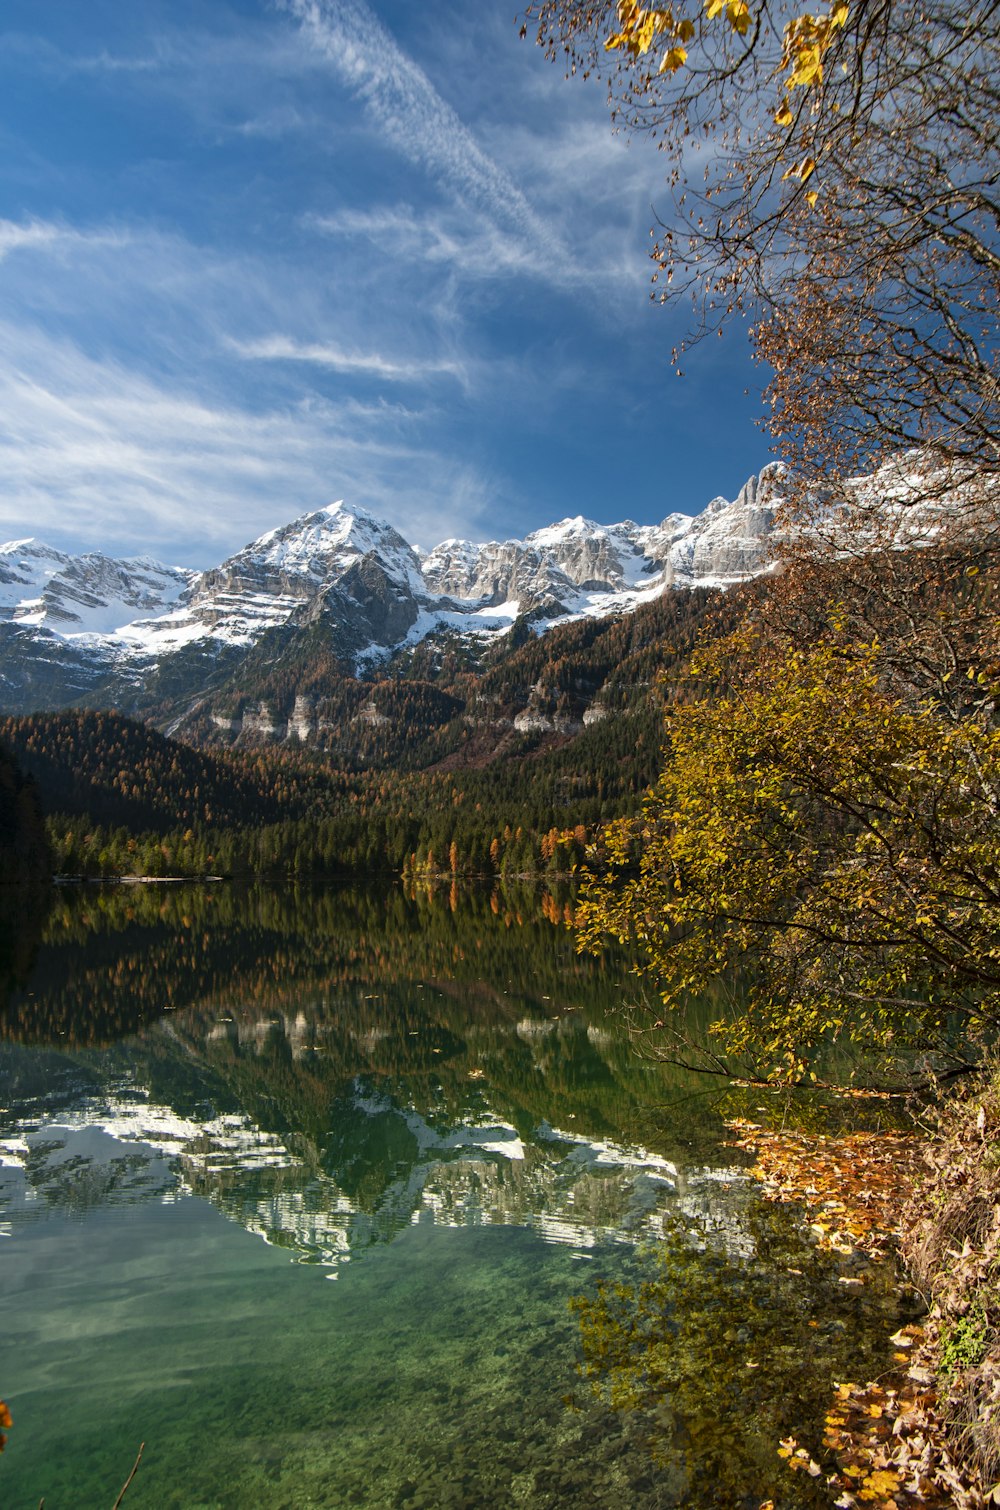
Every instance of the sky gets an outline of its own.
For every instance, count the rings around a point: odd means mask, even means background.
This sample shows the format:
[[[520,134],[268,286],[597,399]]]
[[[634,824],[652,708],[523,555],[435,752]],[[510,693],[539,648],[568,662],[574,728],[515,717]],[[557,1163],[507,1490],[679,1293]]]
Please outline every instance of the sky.
[[[0,540],[34,536],[64,550],[153,555],[168,562],[207,568],[264,531],[340,498],[379,515],[424,549],[452,535],[475,540],[514,538],[567,516],[655,523],[672,511],[697,512],[718,493],[730,498],[769,455],[757,425],[760,379],[741,328],[694,350],[678,378],[669,361],[691,311],[651,303],[651,226],[668,209],[663,160],[649,143],[613,135],[601,85],[565,77],[519,29],[511,0],[123,0],[5,0],[0,20]]]

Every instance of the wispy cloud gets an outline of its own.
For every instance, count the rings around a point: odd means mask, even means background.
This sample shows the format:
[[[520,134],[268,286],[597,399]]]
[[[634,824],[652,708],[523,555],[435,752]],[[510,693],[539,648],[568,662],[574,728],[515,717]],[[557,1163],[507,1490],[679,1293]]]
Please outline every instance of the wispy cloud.
[[[101,73],[147,73],[155,71],[163,64],[159,57],[117,55],[103,50],[98,53],[87,55],[76,55],[68,65],[75,71]]]
[[[31,220],[22,222],[0,219],[0,260],[15,252],[45,249],[52,251],[69,249],[121,247],[129,240],[126,234],[111,230],[88,232],[67,225],[41,220]]]
[[[321,234],[333,237],[363,239],[383,253],[427,266],[433,266],[471,281],[500,280],[527,275],[559,286],[565,281],[565,262],[531,241],[496,224],[489,217],[475,211],[444,208],[421,213],[411,206],[403,204],[366,211],[347,209],[328,214],[304,217],[304,224]]]
[[[417,529],[431,539],[468,525],[470,508],[482,505],[489,489],[472,481],[474,468],[433,451],[413,433],[411,412],[392,406],[310,400],[283,406],[254,406],[210,397],[141,375],[122,362],[89,358],[70,342],[54,339],[0,322],[0,344],[8,359],[0,368],[0,405],[5,421],[0,437],[0,465],[6,482],[0,500],[0,539],[33,532],[52,540],[131,549],[138,538],[167,559],[185,558],[198,540],[196,565],[206,565],[260,531],[334,496],[346,496],[370,507],[406,531]]]
[[[55,45],[49,37],[8,30],[0,36],[0,60],[8,61],[15,60],[22,66],[29,66],[44,72],[65,76],[71,73],[142,73],[154,71],[160,66],[161,58],[151,53],[133,55],[114,53],[104,48],[94,52],[69,52]]]
[[[375,509],[420,542],[530,528],[568,509],[599,513],[606,498],[641,478],[650,498],[660,489],[666,417],[653,392],[667,314],[648,315],[646,250],[661,162],[611,139],[600,92],[566,84],[495,7],[430,0],[420,6],[362,0],[255,0],[251,5],[144,2],[132,7],[100,6],[82,29],[71,6],[56,6],[19,37],[0,28],[0,87],[11,77],[0,180],[7,203],[26,206],[22,220],[0,219],[0,534],[49,533],[57,544],[133,549],[139,539],[162,555],[207,565],[258,531],[341,494]],[[630,435],[627,467],[617,470],[607,433]],[[673,454],[697,452],[686,427]],[[615,512],[636,512],[632,495]]]
[[[300,133],[310,129],[310,122],[302,111],[290,105],[280,105],[256,115],[248,117],[236,126],[236,132],[242,136],[251,138],[255,137],[275,141],[291,133]]]
[[[228,340],[227,345],[242,357],[255,360],[284,361],[310,364],[340,373],[370,375],[396,382],[422,381],[432,377],[449,376],[466,385],[468,378],[465,366],[452,360],[391,358],[375,352],[350,352],[332,343],[299,342],[285,336],[276,335],[254,341]]]
[[[486,152],[454,109],[442,98],[424,71],[401,48],[363,0],[282,0],[282,6],[300,22],[304,34],[312,46],[364,104],[368,119],[386,143],[491,218],[496,225],[518,233],[538,252],[550,258],[561,251],[547,223],[539,216],[507,170]]]
[[[58,239],[60,232],[58,227],[41,222],[32,222],[21,224],[6,220],[0,220],[0,259],[17,250],[51,245]]]
[[[181,236],[141,226],[123,230],[99,226],[85,231],[53,222],[0,220],[0,262],[9,258],[10,268],[0,289],[0,310],[23,327],[34,321],[74,336],[84,347],[127,339],[139,364],[205,368],[254,362],[314,371],[399,384],[449,379],[468,389],[475,364],[456,343],[453,330],[442,335],[426,312],[414,309],[408,325],[400,321],[400,307],[367,288],[365,280],[373,276],[371,252],[338,263],[339,279],[329,282],[323,258],[314,256],[305,277],[302,263],[280,255],[197,246]]]

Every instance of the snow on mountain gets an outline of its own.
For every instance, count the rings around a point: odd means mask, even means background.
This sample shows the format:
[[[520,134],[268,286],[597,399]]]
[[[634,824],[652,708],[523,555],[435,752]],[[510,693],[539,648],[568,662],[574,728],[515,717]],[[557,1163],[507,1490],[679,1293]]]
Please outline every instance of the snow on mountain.
[[[278,596],[304,597],[348,571],[366,557],[377,556],[384,570],[402,587],[414,592],[424,590],[417,554],[394,528],[360,508],[349,508],[341,501],[265,533],[201,579],[196,596],[209,595],[221,584],[229,591],[245,582],[255,590],[270,590]]]
[[[515,603],[517,611],[538,617],[557,618],[579,613],[611,611],[597,606],[597,601],[634,589],[653,586],[657,568],[628,535],[628,525],[601,526],[577,517],[532,533],[523,541],[490,542],[480,545],[449,539],[423,559],[423,576],[432,592],[449,594],[466,603],[476,602],[482,607]]]
[[[539,629],[569,618],[629,611],[672,586],[727,585],[765,570],[780,468],[772,466],[748,482],[733,503],[718,497],[697,517],[671,513],[658,526],[602,525],[578,515],[514,540],[481,544],[449,539],[421,558],[393,527],[360,508],[335,503],[267,532],[214,568],[201,573],[162,565],[146,557],[119,561],[97,554],[72,557],[31,539],[0,546],[0,704],[19,701],[45,683],[48,706],[58,705],[59,686],[72,662],[74,698],[100,677],[102,663],[134,679],[188,645],[248,647],[267,630],[320,624],[337,654],[360,665],[441,628],[481,636],[505,632],[519,615],[528,615]]]
[[[605,527],[578,515],[534,532],[524,539],[476,544],[461,540],[447,540],[422,559],[424,579],[433,592],[449,594],[463,601],[493,605],[514,600],[522,611],[545,620],[629,610],[671,586],[728,586],[766,570],[767,540],[773,527],[781,468],[773,464],[749,480],[733,503],[716,497],[699,516],[671,513],[659,525],[639,527],[630,520]]]
[[[192,570],[165,566],[148,557],[114,560],[96,552],[73,558],[32,539],[0,545],[0,616],[24,626],[44,627],[61,635],[108,635],[138,612],[158,615],[170,610],[186,591],[196,574]]]
[[[679,532],[670,545],[667,555],[673,582],[680,585],[728,586],[765,571],[768,561],[768,538],[773,528],[774,517],[779,501],[780,465],[773,464],[748,480],[733,503],[721,497],[713,499],[701,515],[697,516],[686,531]]]
[[[31,538],[0,545],[0,617],[11,617],[19,606],[37,603],[48,581],[70,562],[71,558]]]
[[[339,584],[360,605],[384,595],[403,607],[401,613],[386,616],[402,638],[416,614],[409,611],[409,602],[425,590],[416,553],[394,528],[363,510],[348,507],[341,501],[265,533],[215,568],[194,577],[183,604],[170,614],[128,624],[118,629],[118,638],[147,653],[176,648],[193,640],[209,638],[233,644],[249,644],[264,631],[320,612],[325,597]]]

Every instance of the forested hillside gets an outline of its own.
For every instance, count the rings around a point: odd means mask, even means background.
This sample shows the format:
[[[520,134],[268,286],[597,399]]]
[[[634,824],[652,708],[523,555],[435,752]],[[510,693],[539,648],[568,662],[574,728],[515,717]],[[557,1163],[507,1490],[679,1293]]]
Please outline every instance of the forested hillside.
[[[0,721],[0,734],[43,792],[57,871],[68,874],[239,874],[308,875],[409,870],[485,874],[567,870],[579,862],[599,823],[632,811],[658,770],[664,707],[694,695],[685,670],[696,639],[728,626],[733,610],[720,595],[701,591],[671,594],[634,614],[561,626],[538,638],[526,626],[479,658],[467,641],[426,642],[385,666],[369,681],[348,677],[317,645],[277,664],[264,658],[238,705],[270,709],[271,734],[246,720],[232,748],[197,748],[116,713],[82,711],[38,714]],[[287,723],[307,698],[328,753],[273,729]],[[185,726],[191,739],[227,742],[232,736],[206,715]]]
[[[0,742],[0,882],[38,881],[48,876],[51,860],[36,783],[26,777],[7,749]]]
[[[178,718],[176,688],[151,679],[150,694],[138,709],[144,719],[196,745],[241,748],[264,745],[314,749],[343,769],[428,769],[445,762],[461,767],[535,749],[544,737],[564,739],[607,716],[645,706],[659,676],[672,671],[690,650],[713,605],[723,605],[722,594],[705,589],[673,591],[634,612],[559,625],[538,636],[524,619],[500,642],[487,643],[453,633],[435,634],[354,676],[332,653],[319,625],[270,631],[221,679],[217,674]]]

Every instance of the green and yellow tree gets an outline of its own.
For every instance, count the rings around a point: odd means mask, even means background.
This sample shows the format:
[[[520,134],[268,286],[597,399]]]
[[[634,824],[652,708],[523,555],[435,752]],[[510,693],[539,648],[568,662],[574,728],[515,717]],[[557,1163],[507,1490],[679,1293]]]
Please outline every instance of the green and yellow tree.
[[[715,1025],[720,1048],[798,1076],[812,1051],[840,1034],[872,1048],[942,1050],[1000,1026],[1000,732],[991,718],[992,695],[974,679],[962,689],[980,708],[952,721],[931,698],[910,698],[887,679],[880,644],[845,641],[838,629],[792,653],[758,624],[714,645],[696,667],[709,689],[703,699],[670,715],[665,770],[647,799],[642,818],[613,825],[605,832],[603,864],[577,916],[583,942],[593,945],[609,932],[638,946],[667,1008],[681,1007],[714,981],[739,987],[739,1007]]]

